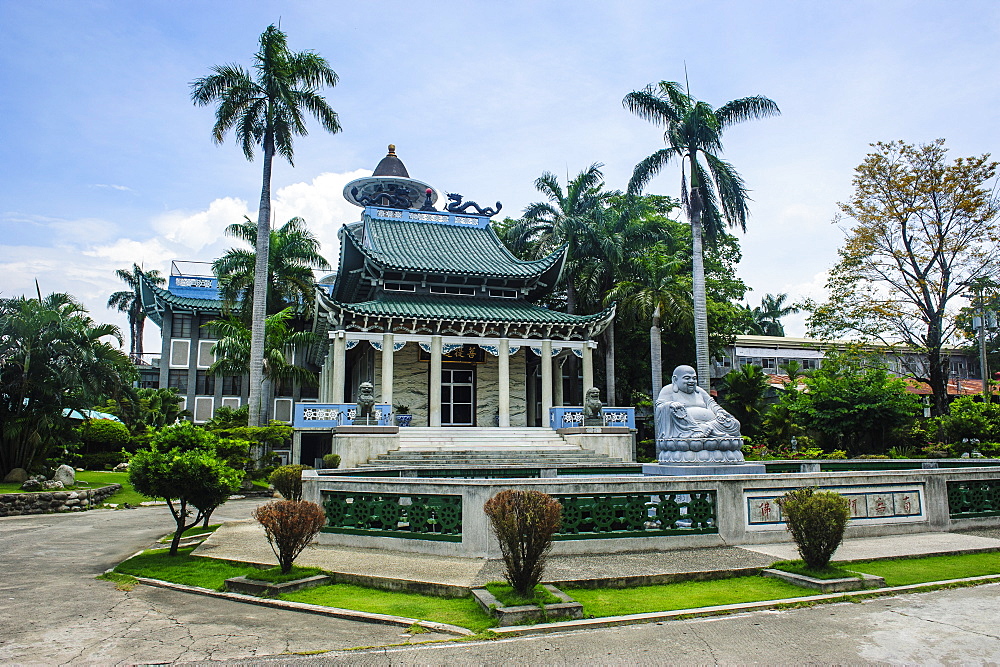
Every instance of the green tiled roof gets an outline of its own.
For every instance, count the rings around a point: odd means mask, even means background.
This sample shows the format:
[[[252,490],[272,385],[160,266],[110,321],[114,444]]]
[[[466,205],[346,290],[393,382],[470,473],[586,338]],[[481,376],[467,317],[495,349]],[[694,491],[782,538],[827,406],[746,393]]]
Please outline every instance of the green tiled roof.
[[[201,310],[220,309],[223,302],[220,300],[184,297],[175,295],[168,290],[145,282],[146,287],[158,298],[171,305]]]
[[[613,314],[614,307],[593,315],[573,315],[541,307],[522,300],[491,298],[453,297],[414,295],[383,295],[381,299],[351,304],[331,302],[337,308],[361,315],[387,316],[429,319],[508,322],[575,325],[601,321]]]
[[[360,251],[383,267],[395,270],[471,275],[492,276],[507,278],[532,278],[557,265],[565,254],[561,249],[542,259],[529,261],[517,259],[502,243],[491,228],[475,228],[420,222],[383,220],[366,217],[365,222],[348,225],[347,230],[349,238]]]

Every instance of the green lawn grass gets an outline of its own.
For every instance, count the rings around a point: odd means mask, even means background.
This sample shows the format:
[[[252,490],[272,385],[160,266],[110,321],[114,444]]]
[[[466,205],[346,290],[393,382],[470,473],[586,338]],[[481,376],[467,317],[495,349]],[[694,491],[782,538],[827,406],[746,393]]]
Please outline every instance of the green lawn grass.
[[[204,535],[213,532],[219,528],[222,524],[214,524],[210,525],[206,528],[200,523],[196,526],[185,530],[182,534],[182,539],[188,537]],[[173,538],[173,532],[172,532],[159,539],[159,543],[164,544],[169,544]]]
[[[457,625],[478,632],[493,626],[495,621],[482,611],[472,598],[441,598],[411,593],[385,591],[344,584],[333,584],[282,595],[282,599],[356,610],[396,615]],[[180,549],[177,556],[171,557],[166,549],[148,551],[122,562],[113,571],[117,573],[144,577],[215,590],[222,590],[226,578],[256,574],[262,571],[250,565],[192,556],[193,547]]]
[[[514,592],[513,588],[510,584],[503,582],[490,582],[485,585],[486,589],[497,598],[500,603],[505,606],[535,605],[542,604],[557,604],[563,601],[552,594],[540,584],[535,586],[533,598],[525,598]]]
[[[994,552],[916,558],[850,562],[837,564],[854,571],[880,576],[885,579],[887,586],[898,586],[995,574],[1000,574],[1000,553]]]
[[[87,482],[89,486],[76,487],[77,489],[84,488],[97,488],[117,483],[122,485],[122,489],[104,501],[104,503],[138,505],[143,502],[155,500],[137,493],[129,482],[127,472],[95,471],[78,471],[75,478],[79,481]],[[0,493],[25,493],[20,490],[20,485],[15,483],[0,483]]]
[[[561,588],[564,592],[583,604],[585,614],[599,617],[674,610],[807,596],[816,592],[774,579],[757,576],[750,576],[717,580],[681,582],[624,589],[601,589]]]
[[[478,632],[494,626],[496,621],[484,612],[471,596],[463,598],[441,598],[412,593],[378,590],[347,584],[332,584],[279,595],[279,599],[369,612],[387,614],[456,625]]]
[[[226,578],[245,576],[256,570],[252,565],[234,563],[216,559],[190,556],[195,547],[179,548],[177,556],[170,556],[168,549],[149,550],[120,563],[114,570],[115,572],[215,590],[222,590]]]

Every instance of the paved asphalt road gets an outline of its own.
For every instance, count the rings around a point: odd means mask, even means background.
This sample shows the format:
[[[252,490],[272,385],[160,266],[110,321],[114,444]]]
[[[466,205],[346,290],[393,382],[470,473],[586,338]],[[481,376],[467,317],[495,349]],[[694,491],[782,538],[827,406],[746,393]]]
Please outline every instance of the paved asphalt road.
[[[113,583],[94,578],[171,530],[173,519],[163,506],[128,510],[95,510],[83,513],[0,518],[0,664],[98,664],[161,663],[234,659],[405,642],[404,628],[328,618],[243,604],[144,586],[125,592],[117,591]],[[231,501],[218,510],[212,520],[246,519],[258,500]]]
[[[410,647],[344,651],[348,647],[385,645],[406,641],[401,628],[319,617],[139,586],[131,592],[117,591],[113,584],[93,577],[169,530],[172,521],[164,507],[133,510],[98,510],[80,514],[0,518],[0,664],[120,664],[218,661],[245,664],[304,662],[336,664],[791,664],[814,663],[967,664],[1000,663],[1000,584],[776,612],[757,612],[717,618],[632,626],[484,642],[449,643]],[[246,518],[256,501],[233,501],[219,510],[219,519]]]

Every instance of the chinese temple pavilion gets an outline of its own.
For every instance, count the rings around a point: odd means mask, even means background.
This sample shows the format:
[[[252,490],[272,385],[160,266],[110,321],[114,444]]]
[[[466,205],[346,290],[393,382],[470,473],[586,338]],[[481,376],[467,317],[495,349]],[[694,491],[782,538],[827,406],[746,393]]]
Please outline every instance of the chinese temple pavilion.
[[[554,379],[552,359],[574,354],[582,360],[582,387],[593,386],[593,353],[598,335],[612,322],[614,307],[593,315],[573,315],[538,306],[536,302],[554,287],[565,265],[565,247],[540,260],[527,261],[516,258],[502,243],[489,223],[500,207],[484,209],[453,194],[443,211],[434,208],[438,193],[425,184],[410,178],[392,146],[371,177],[359,179],[345,186],[345,199],[364,208],[360,221],[346,225],[340,230],[341,254],[335,285],[319,288],[316,329],[331,340],[323,355],[319,401],[341,404],[362,379],[373,380],[379,404],[408,406],[416,426],[535,426],[561,393],[562,375]],[[540,396],[535,397],[527,380],[528,354],[550,362],[539,365]]]

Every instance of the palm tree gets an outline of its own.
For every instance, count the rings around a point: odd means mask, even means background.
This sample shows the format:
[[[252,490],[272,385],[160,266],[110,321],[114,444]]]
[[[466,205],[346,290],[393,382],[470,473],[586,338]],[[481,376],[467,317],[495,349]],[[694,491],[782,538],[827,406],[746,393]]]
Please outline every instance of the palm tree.
[[[603,191],[603,176],[600,163],[594,163],[568,182],[565,193],[559,183],[558,177],[549,172],[544,172],[535,182],[535,187],[550,201],[532,203],[525,209],[523,218],[508,231],[508,238],[513,239],[515,252],[531,248],[531,255],[536,258],[547,256],[564,245],[568,246],[567,255],[567,268],[563,273],[567,297],[567,312],[573,314],[576,309],[576,300],[575,270],[581,258],[580,246],[587,231],[598,223],[608,198],[617,193]]]
[[[651,320],[650,339],[652,400],[655,402],[661,388],[663,375],[662,366],[661,322],[664,317],[678,324],[691,317],[691,296],[689,284],[684,274],[685,262],[664,243],[659,243],[632,264],[633,278],[619,282],[606,295],[607,302],[617,301],[622,310],[638,319],[647,319]]]
[[[681,162],[681,198],[692,226],[694,318],[698,381],[706,389],[710,383],[707,314],[703,253],[703,229],[711,240],[724,233],[725,224],[745,230],[749,199],[743,179],[730,164],[719,157],[722,152],[721,133],[730,126],[741,121],[780,114],[777,104],[762,95],[733,100],[716,109],[694,98],[676,82],[662,81],[641,91],[633,91],[625,96],[623,103],[628,110],[656,124],[665,126],[664,140],[667,146],[646,158],[636,166],[628,187],[629,193],[638,193],[665,166],[676,158]]]
[[[39,293],[37,299],[24,297],[0,300],[0,474],[18,467],[28,470],[40,463],[53,448],[71,438],[69,411],[87,409],[110,398],[118,398],[127,392],[137,376],[134,366],[119,348],[102,339],[112,337],[121,345],[121,334],[116,326],[94,322],[80,303],[68,294],[56,293],[43,297]]]
[[[770,386],[768,378],[759,367],[750,364],[746,364],[740,368],[732,370],[723,378],[720,388],[720,404],[740,421],[742,434],[752,437],[756,436],[763,416],[764,399]]]
[[[139,265],[133,264],[132,270],[124,269],[119,269],[114,273],[131,289],[114,293],[108,298],[107,306],[127,314],[130,330],[130,356],[134,359],[141,360],[143,352],[143,333],[146,316],[142,304],[140,290],[140,281],[143,276],[153,285],[162,285],[166,282],[158,270],[143,271]]]
[[[795,305],[784,305],[788,296],[786,292],[777,295],[767,294],[762,298],[760,309],[760,322],[765,336],[785,336],[784,330],[779,318],[799,312],[799,307]]]
[[[586,309],[595,311],[605,306],[607,295],[617,283],[632,278],[630,270],[656,243],[669,240],[666,215],[674,208],[675,202],[668,197],[649,195],[637,198],[614,193],[608,200],[609,207],[596,219],[595,224],[585,230],[580,245],[580,257],[573,270],[577,277],[579,295]],[[615,322],[605,330],[605,374],[607,386],[606,400],[612,405],[616,405],[615,356]]]
[[[310,303],[314,297],[315,283],[313,268],[327,270],[331,268],[327,261],[319,254],[320,243],[306,227],[305,219],[294,217],[278,229],[270,231],[269,250],[267,273],[267,295],[266,314],[273,314],[290,305]],[[213,271],[219,279],[220,293],[227,308],[239,303],[243,309],[249,311],[254,298],[256,254],[253,250],[232,248],[213,263]],[[226,228],[226,234],[241,239],[253,247],[257,246],[257,225],[247,218],[243,223],[233,223]]]
[[[212,67],[213,74],[192,81],[192,99],[196,105],[205,105],[218,100],[213,136],[216,143],[222,143],[225,133],[233,129],[247,159],[252,161],[258,145],[263,149],[263,179],[257,225],[251,350],[249,362],[250,372],[250,426],[258,426],[260,421],[261,399],[260,393],[263,368],[265,307],[267,302],[267,274],[269,251],[271,206],[270,197],[272,161],[276,152],[293,164],[293,135],[307,135],[304,110],[313,115],[328,132],[335,133],[341,131],[338,116],[317,91],[322,86],[335,86],[339,78],[325,59],[311,51],[289,52],[285,33],[271,24],[260,36],[260,48],[254,57],[254,77],[241,66],[230,64]]]
[[[269,388],[280,380],[295,380],[307,384],[316,384],[315,375],[308,370],[289,361],[290,354],[295,350],[301,350],[318,342],[318,338],[313,332],[296,330],[290,325],[294,315],[291,307],[265,317],[265,345],[262,368],[262,374]],[[208,373],[212,375],[244,375],[248,372],[251,356],[251,332],[242,321],[235,317],[230,317],[212,321],[205,326],[212,326],[218,333],[219,339],[211,349],[217,360],[209,367]],[[270,405],[270,391],[264,391],[265,404]]]

